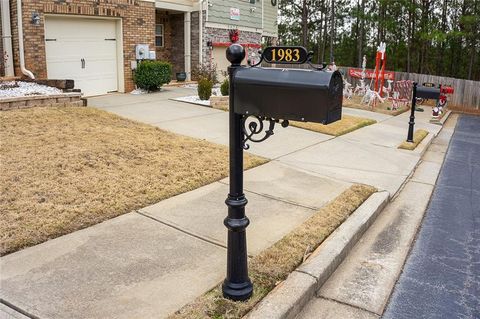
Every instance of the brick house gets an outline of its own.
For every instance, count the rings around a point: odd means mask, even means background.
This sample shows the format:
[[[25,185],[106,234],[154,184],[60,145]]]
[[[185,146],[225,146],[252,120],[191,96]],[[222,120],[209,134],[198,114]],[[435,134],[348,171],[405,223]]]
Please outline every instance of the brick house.
[[[185,71],[189,77],[193,68],[200,64],[216,64],[219,72],[226,70],[225,48],[230,41],[229,30],[238,29],[240,36],[239,43],[243,44],[250,55],[255,55],[262,42],[275,43],[277,35],[277,0],[74,0],[11,0],[2,2],[2,22],[0,26],[2,37],[0,49],[4,56],[0,60],[0,76],[28,76],[37,78],[74,79],[77,87],[87,95],[97,95],[113,91],[128,92],[134,89],[132,75],[137,59],[136,47],[141,44],[148,46],[148,57],[171,62],[173,66],[173,73]],[[19,40],[19,29],[23,30],[22,35]],[[12,54],[8,54],[10,45]]]

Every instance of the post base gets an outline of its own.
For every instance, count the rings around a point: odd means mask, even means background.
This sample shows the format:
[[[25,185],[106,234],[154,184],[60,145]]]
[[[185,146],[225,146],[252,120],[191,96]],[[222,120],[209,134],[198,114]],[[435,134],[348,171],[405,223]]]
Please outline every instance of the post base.
[[[228,299],[235,301],[243,301],[248,299],[252,296],[253,290],[253,284],[249,281],[242,283],[234,283],[228,282],[225,280],[222,286],[223,296]]]

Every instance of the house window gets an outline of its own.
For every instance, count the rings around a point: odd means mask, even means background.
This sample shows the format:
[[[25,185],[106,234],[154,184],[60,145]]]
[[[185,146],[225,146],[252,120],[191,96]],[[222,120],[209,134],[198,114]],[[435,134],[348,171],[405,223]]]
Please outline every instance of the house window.
[[[156,47],[163,47],[164,45],[164,25],[162,24],[156,24],[155,39],[155,43]]]

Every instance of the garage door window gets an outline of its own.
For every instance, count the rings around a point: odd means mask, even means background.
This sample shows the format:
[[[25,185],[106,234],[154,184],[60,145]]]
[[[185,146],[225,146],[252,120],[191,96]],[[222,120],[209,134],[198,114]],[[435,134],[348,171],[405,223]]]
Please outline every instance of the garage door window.
[[[155,39],[156,47],[163,47],[164,45],[164,28],[163,24],[157,24],[156,27],[156,37]]]

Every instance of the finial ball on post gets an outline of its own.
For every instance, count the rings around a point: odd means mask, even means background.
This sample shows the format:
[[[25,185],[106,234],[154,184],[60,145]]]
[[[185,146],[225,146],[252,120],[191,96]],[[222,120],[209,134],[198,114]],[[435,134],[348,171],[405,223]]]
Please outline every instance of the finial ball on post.
[[[246,55],[245,50],[241,45],[237,44],[232,44],[227,48],[226,53],[226,57],[229,62],[233,65],[240,65]]]

